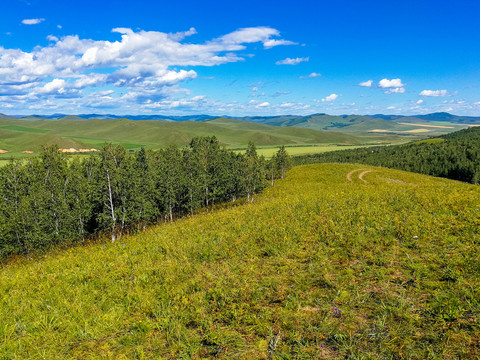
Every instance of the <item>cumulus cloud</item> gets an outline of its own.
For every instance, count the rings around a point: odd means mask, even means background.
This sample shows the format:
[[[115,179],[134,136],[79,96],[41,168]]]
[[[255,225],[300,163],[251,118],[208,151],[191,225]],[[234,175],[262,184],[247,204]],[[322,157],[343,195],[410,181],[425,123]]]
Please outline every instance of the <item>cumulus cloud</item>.
[[[17,49],[7,49],[0,46],[0,93],[20,97],[27,101],[47,96],[77,96],[86,88],[100,86],[108,86],[116,91],[122,89],[122,96],[112,97],[112,101],[136,101],[143,104],[156,104],[161,107],[180,106],[186,102],[161,103],[165,98],[187,90],[179,88],[178,84],[195,78],[199,75],[191,67],[200,66],[212,66],[246,60],[236,52],[244,50],[249,43],[261,42],[265,48],[281,45],[287,45],[293,42],[279,38],[280,34],[278,30],[267,27],[253,27],[240,29],[206,42],[184,42],[184,39],[197,33],[194,28],[179,33],[166,33],[155,31],[134,31],[128,28],[115,28],[111,31],[120,35],[117,41],[82,39],[75,35],[58,38],[51,34],[47,38],[51,43],[46,47],[36,46],[30,52]],[[38,23],[44,19],[26,19],[23,23],[30,24]],[[85,98],[85,103],[95,104],[95,99]]]
[[[44,21],[46,19],[42,18],[37,18],[33,19],[26,19],[22,20],[22,24],[29,25],[35,25],[40,23]]]
[[[276,62],[276,65],[296,65],[302,62],[307,62],[309,61],[309,57],[304,57],[306,58],[287,58],[283,60],[280,60]]]
[[[385,91],[386,94],[405,93],[405,89],[403,88],[392,88]]]
[[[315,78],[323,76],[322,75],[322,74],[314,72],[311,73],[311,74],[303,76],[300,76],[301,79],[311,78]]]
[[[371,87],[373,82],[373,80],[367,80],[369,81],[362,82],[361,81],[358,85],[362,87]]]
[[[406,85],[402,84],[401,79],[397,78],[398,79],[390,79],[392,80],[387,79],[383,79],[378,83],[378,87],[383,88],[401,88],[405,86]]]
[[[447,90],[424,90],[419,93],[420,96],[431,97],[445,97],[450,95]]]
[[[421,99],[417,101],[416,104],[422,104],[424,101]]]
[[[322,102],[331,102],[335,100],[340,96],[334,93],[333,93],[331,94],[325,98],[321,99]]]

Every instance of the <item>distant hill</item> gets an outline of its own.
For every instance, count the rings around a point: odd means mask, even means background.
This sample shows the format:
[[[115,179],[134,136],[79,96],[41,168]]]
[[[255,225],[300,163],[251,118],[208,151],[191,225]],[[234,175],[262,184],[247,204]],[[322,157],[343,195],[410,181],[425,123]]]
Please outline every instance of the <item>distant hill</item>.
[[[457,123],[462,124],[480,123],[480,117],[464,116],[460,116],[454,115],[444,112],[437,112],[439,113],[434,113],[422,115],[413,115],[409,116],[399,115],[385,115],[381,114],[371,115],[366,115],[367,117],[374,118],[381,118],[387,120],[399,120],[407,118],[412,119],[418,119],[430,121],[444,121]]]
[[[480,117],[460,116],[444,113],[437,113],[410,116],[377,114],[373,115],[332,115],[320,113],[305,116],[293,115],[236,117],[220,117],[203,114],[179,116],[159,115],[132,115],[92,114],[67,115],[57,113],[49,115],[11,116],[1,114],[0,119],[18,121],[29,123],[46,123],[45,128],[51,129],[51,121],[66,121],[65,124],[54,123],[63,129],[62,135],[85,137],[78,129],[90,124],[84,120],[117,121],[124,119],[139,121],[149,121],[178,124],[185,123],[187,127],[171,128],[164,124],[158,126],[169,130],[159,135],[156,129],[147,134],[142,130],[132,129],[130,134],[122,134],[122,123],[95,124],[95,131],[86,130],[89,139],[99,139],[95,144],[105,140],[130,142],[134,148],[138,145],[153,146],[172,142],[178,144],[184,143],[199,132],[204,135],[223,134],[225,144],[229,146],[242,146],[251,139],[261,145],[326,143],[326,138],[331,138],[333,143],[359,143],[358,138],[362,143],[383,142],[395,143],[412,141],[424,138],[433,137],[463,129],[473,125],[480,125]],[[331,136],[324,133],[321,140],[318,136],[297,131],[300,128],[335,133]],[[273,128],[248,128],[247,124],[271,126]],[[340,134],[358,137],[355,141],[347,137],[340,138]],[[278,128],[290,128],[289,135]],[[239,121],[243,123],[239,130],[234,121]],[[103,128],[109,128],[111,132],[104,133]],[[208,124],[207,128],[203,125],[192,125],[190,124]],[[222,126],[221,130],[212,128]],[[85,124],[79,126],[80,121]],[[228,123],[226,119],[233,120]],[[140,131],[139,135],[134,131]],[[231,131],[235,128],[236,133]]]
[[[102,120],[98,119],[84,119],[72,116],[65,116],[58,120],[52,119],[45,121],[27,121],[14,118],[0,118],[0,148],[8,151],[7,156],[27,150],[39,150],[41,143],[56,144],[62,148],[100,148],[105,142],[122,143],[127,149],[150,148],[159,148],[172,144],[182,146],[188,144],[193,137],[200,136],[216,136],[223,145],[230,147],[245,147],[249,141],[254,141],[257,146],[301,145],[320,144],[357,145],[363,143],[354,136],[337,132],[330,132],[292,127],[281,127],[224,118],[219,118],[206,121],[163,121],[119,119]],[[38,117],[28,117],[34,119]]]

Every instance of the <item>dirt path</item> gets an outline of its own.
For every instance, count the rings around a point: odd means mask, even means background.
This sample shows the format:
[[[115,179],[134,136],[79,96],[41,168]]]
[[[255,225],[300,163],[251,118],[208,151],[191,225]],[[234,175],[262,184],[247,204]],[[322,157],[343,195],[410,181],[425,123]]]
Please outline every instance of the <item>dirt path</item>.
[[[365,183],[367,183],[367,181],[362,177],[366,174],[371,172],[375,172],[372,170],[366,170],[359,174],[359,176],[358,176],[360,180],[361,180]]]
[[[352,176],[355,172],[359,171],[363,171],[366,169],[355,169],[351,171],[346,175],[346,177],[349,182],[353,182]]]
[[[368,184],[368,182],[364,178],[365,175],[372,172],[377,172],[376,170],[356,169],[355,169],[351,171],[346,175],[347,180],[351,183],[353,183],[354,179],[354,174],[358,172],[360,172],[358,175],[358,179],[362,181],[364,183]],[[389,182],[393,182],[399,184],[407,185],[420,186],[417,184],[413,183],[409,183],[401,180],[388,178],[386,177],[380,176],[380,178],[385,180]]]

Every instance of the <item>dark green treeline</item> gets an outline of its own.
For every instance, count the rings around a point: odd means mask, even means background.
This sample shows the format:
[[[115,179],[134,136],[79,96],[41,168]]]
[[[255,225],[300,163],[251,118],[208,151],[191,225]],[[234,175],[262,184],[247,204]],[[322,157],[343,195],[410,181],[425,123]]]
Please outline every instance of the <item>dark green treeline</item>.
[[[366,164],[391,168],[457,180],[476,184],[480,184],[480,127],[475,127],[456,132],[440,137],[403,145],[375,147],[361,149],[337,151],[320,154],[294,157],[295,165],[322,162],[342,162]]]
[[[0,259],[11,255],[46,249],[55,244],[77,241],[100,231],[109,231],[113,241],[130,226],[156,222],[160,219],[165,220],[191,213],[200,208],[210,208],[216,204],[246,196],[250,201],[256,193],[260,193],[269,182],[284,176],[289,161],[283,147],[270,162],[258,156],[254,144],[250,143],[246,154],[239,154],[222,148],[215,137],[193,138],[188,148],[182,149],[172,146],[159,151],[147,151],[143,149],[132,154],[119,145],[105,144],[101,151],[86,158],[70,158],[59,152],[57,147],[45,147],[40,158],[32,158],[26,163],[12,160],[8,165],[0,169]]]

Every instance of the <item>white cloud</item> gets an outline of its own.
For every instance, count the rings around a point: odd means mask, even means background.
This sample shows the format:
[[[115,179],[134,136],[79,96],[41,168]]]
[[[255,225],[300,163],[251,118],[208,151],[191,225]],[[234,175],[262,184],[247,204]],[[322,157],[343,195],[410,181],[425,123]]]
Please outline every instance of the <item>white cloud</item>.
[[[268,102],[264,102],[259,104],[255,107],[259,108],[266,107],[270,106],[270,103]]]
[[[395,109],[395,106],[391,106],[387,107],[388,110],[392,110]]]
[[[251,90],[252,92],[256,92],[260,89],[259,88],[255,86],[254,87],[253,86]]]
[[[334,93],[333,93],[331,94],[325,98],[324,98],[320,101],[325,102],[330,102],[335,100],[340,96]]]
[[[301,103],[293,102],[282,102],[278,107],[278,109],[282,110],[282,109],[301,110],[305,110],[311,107],[309,106],[311,105]]]
[[[282,40],[270,39],[263,42],[264,48],[267,49],[277,46],[282,45],[297,45],[297,43],[290,41],[286,40]]]
[[[307,62],[309,61],[309,57],[304,57],[306,58],[287,58],[283,60],[280,60],[276,62],[276,65],[296,65],[302,62]]]
[[[405,89],[403,88],[393,88],[386,90],[385,93],[388,94],[401,93],[405,93]]]
[[[420,96],[431,97],[445,97],[450,95],[447,90],[424,90],[419,93]]]
[[[371,87],[373,82],[373,80],[367,80],[369,81],[362,82],[358,84],[359,86],[364,87]]]
[[[65,80],[55,78],[50,82],[46,84],[41,88],[37,91],[40,93],[52,93],[56,92],[60,93],[60,94],[65,92],[65,89],[68,85]]]
[[[279,39],[271,39],[272,36],[279,36],[280,34],[278,30],[272,28],[266,27],[252,27],[246,28],[239,29],[233,32],[223,36],[213,41],[218,42],[226,45],[230,45],[230,50],[240,50],[244,49],[244,46],[238,46],[241,44],[258,42],[262,42],[265,49],[271,48],[275,46],[282,45],[295,45],[296,43],[287,40]]]
[[[401,79],[398,78],[396,79],[387,80],[389,79],[383,79],[378,83],[378,87],[383,88],[401,88],[405,86],[406,85],[402,84]]]
[[[416,104],[421,104],[425,101],[421,99],[417,101]]]
[[[117,96],[113,96],[108,105],[128,108],[137,104],[148,104],[162,108],[179,107],[192,102],[192,99],[183,100],[171,99],[177,93],[188,93],[187,89],[182,89],[178,84],[197,77],[197,72],[191,67],[200,66],[212,66],[241,61],[245,61],[245,55],[240,56],[235,52],[244,50],[249,43],[260,42],[267,48],[273,46],[291,44],[286,40],[271,38],[280,36],[278,30],[267,27],[257,27],[240,29],[206,42],[182,42],[187,37],[197,33],[194,28],[178,33],[165,33],[154,31],[136,31],[126,28],[116,28],[111,31],[119,34],[119,41],[82,39],[75,35],[59,38],[53,35],[47,37],[52,43],[44,47],[36,46],[30,52],[17,49],[7,49],[0,46],[0,92],[10,100],[21,99],[39,106],[44,103],[48,97],[60,98],[66,101],[67,97],[80,96],[83,89],[99,86],[109,86]],[[80,105],[88,106],[99,106],[95,98],[87,95],[78,100],[69,100],[68,106],[76,110]]]
[[[104,96],[108,96],[113,94],[115,92],[112,90],[105,90],[107,91],[102,91],[98,92],[99,95]]]
[[[314,78],[321,77],[322,75],[322,74],[314,72],[311,73],[311,74],[304,76],[300,76],[301,79],[310,78]]]
[[[74,82],[74,86],[78,88],[83,88],[89,86],[93,86],[100,85],[105,83],[107,79],[107,74],[92,73],[91,74],[85,75],[80,76],[79,79]]]
[[[38,18],[34,19],[26,19],[22,20],[22,24],[29,25],[35,25],[40,23],[44,21],[46,19],[42,18]]]

